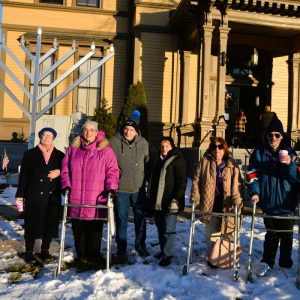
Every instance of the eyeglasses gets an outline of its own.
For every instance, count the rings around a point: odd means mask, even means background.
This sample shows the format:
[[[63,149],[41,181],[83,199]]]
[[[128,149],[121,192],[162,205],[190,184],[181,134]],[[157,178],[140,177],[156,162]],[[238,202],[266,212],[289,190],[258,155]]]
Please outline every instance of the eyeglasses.
[[[271,139],[271,138],[276,137],[274,138],[278,139],[282,136],[281,135],[280,133],[270,133],[266,136]]]
[[[224,145],[220,144],[216,145],[215,144],[211,146],[211,147],[212,150],[216,150],[218,147],[219,150],[223,150],[224,149]]]
[[[92,129],[83,128],[83,132],[87,133],[88,132],[95,132],[98,130]]]

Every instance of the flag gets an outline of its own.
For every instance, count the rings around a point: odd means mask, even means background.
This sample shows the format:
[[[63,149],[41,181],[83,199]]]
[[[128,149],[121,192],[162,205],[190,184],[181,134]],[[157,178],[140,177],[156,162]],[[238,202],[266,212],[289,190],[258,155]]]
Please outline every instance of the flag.
[[[6,149],[4,149],[4,155],[2,161],[2,170],[3,170],[7,171],[7,167],[9,163],[9,159],[6,153]]]

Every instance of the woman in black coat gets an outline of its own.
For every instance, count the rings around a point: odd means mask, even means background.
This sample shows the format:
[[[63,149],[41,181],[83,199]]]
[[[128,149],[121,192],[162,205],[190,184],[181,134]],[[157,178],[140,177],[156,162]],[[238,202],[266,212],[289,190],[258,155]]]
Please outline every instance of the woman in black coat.
[[[40,257],[45,261],[50,259],[49,249],[52,238],[58,236],[59,215],[61,208],[60,200],[61,198],[60,184],[59,179],[62,160],[64,156],[63,152],[56,149],[53,144],[54,140],[57,135],[56,131],[51,128],[43,128],[39,133],[40,142],[36,147],[25,152],[21,164],[21,170],[19,178],[19,183],[16,194],[16,202],[17,206],[24,201],[25,240],[25,262],[35,262],[36,259],[33,254],[35,239],[42,239],[41,253]]]
[[[185,204],[185,194],[187,174],[186,163],[179,149],[176,148],[173,139],[170,137],[163,137],[160,142],[160,152],[153,160],[151,164],[151,169],[149,178],[148,193],[151,208],[154,213],[155,222],[157,227],[161,252],[154,256],[161,259],[159,263],[160,266],[168,266],[171,262],[176,235],[176,224],[178,211],[183,211]]]

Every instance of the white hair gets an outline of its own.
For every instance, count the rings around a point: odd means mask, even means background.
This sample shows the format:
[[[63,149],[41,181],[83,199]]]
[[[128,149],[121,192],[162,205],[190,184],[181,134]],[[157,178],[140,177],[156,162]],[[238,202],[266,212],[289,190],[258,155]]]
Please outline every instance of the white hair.
[[[88,120],[87,121],[86,120],[82,126],[82,130],[83,129],[88,125],[89,125],[93,126],[95,130],[98,130],[98,123],[96,121]]]

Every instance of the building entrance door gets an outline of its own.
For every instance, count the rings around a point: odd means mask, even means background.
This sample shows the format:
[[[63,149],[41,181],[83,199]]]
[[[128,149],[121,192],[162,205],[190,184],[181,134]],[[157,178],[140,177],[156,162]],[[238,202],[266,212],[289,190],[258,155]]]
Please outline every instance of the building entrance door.
[[[260,137],[259,136],[260,125],[259,118],[260,113],[259,104],[257,98],[258,92],[256,87],[239,85],[241,86],[233,85],[227,85],[227,96],[226,111],[228,118],[227,122],[228,126],[226,133],[227,142],[231,145],[234,143],[235,131],[235,119],[242,108],[245,114],[247,119],[246,128],[246,132],[244,140],[245,147],[251,148],[257,145]]]

